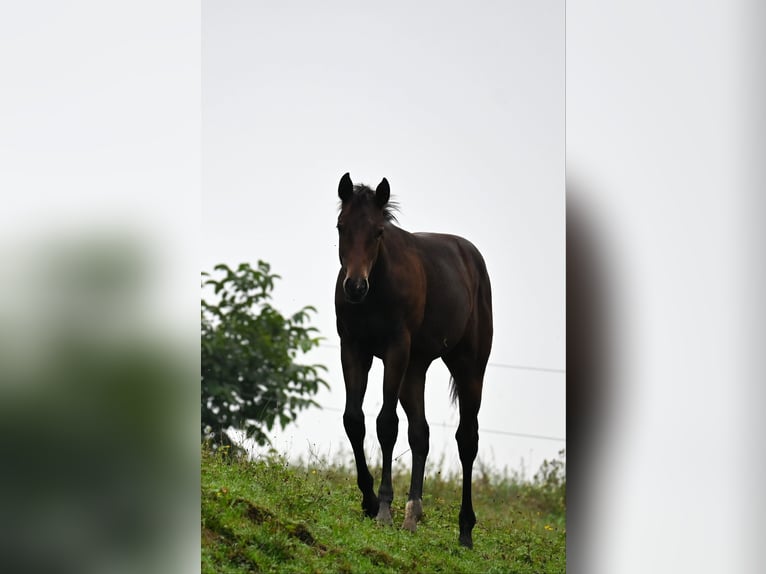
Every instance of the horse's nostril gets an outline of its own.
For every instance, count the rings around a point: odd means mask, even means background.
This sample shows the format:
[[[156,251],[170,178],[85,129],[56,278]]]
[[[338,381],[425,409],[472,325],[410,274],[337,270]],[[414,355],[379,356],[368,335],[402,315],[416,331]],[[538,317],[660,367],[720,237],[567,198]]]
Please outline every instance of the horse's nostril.
[[[360,301],[366,294],[369,288],[367,280],[363,278],[359,279],[347,279],[344,283],[344,290],[348,298],[353,301]]]

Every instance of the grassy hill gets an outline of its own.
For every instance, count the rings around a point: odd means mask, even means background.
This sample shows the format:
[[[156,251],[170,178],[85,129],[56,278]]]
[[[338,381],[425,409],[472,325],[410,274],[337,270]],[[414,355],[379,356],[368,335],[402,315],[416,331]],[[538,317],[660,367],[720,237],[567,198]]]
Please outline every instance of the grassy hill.
[[[474,550],[458,546],[458,518],[461,482],[453,477],[426,476],[424,499],[425,515],[415,534],[400,529],[409,478],[401,475],[394,477],[395,498],[392,510],[396,526],[384,528],[362,515],[354,471],[321,463],[313,467],[292,466],[279,457],[250,461],[202,449],[202,573],[214,574],[262,572],[333,573],[403,572],[412,573],[565,573],[566,545],[563,461],[548,461],[531,483],[475,471],[473,502],[478,521],[474,529]],[[381,473],[372,470],[377,482]]]

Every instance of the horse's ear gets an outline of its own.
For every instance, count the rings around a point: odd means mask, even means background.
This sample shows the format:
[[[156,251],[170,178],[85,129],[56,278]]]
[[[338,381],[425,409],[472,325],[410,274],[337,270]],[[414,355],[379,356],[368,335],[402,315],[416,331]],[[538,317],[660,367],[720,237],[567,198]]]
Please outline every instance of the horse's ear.
[[[349,174],[347,171],[342,177],[339,183],[338,190],[338,194],[343,203],[349,200],[353,194],[353,184]]]
[[[376,202],[381,209],[388,201],[390,196],[390,187],[388,182],[386,178],[383,178],[379,185],[377,186],[375,194]]]

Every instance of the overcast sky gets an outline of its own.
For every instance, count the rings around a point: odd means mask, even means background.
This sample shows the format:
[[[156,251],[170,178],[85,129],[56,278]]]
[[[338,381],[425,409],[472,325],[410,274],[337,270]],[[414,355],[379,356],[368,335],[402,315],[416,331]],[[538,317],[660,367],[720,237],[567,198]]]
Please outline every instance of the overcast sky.
[[[349,171],[354,182],[375,186],[384,176],[389,180],[393,199],[400,203],[399,225],[410,231],[440,231],[461,235],[472,241],[484,255],[492,281],[495,333],[480,415],[480,459],[498,468],[519,469],[522,458],[528,473],[566,446],[564,442],[501,433],[521,433],[565,438],[564,2],[422,3],[385,8],[335,3],[263,3],[219,1],[203,3],[203,175],[203,268],[209,270],[217,263],[266,260],[283,279],[276,285],[275,304],[285,314],[310,303],[319,310],[314,322],[327,340],[305,360],[326,364],[331,390],[317,397],[326,410],[301,413],[298,424],[274,435],[275,445],[291,456],[305,456],[308,451],[331,457],[340,450],[349,451],[341,420],[344,398],[333,304],[334,281],[339,268],[336,229],[338,179]],[[426,412],[432,431],[430,460],[443,457],[450,470],[460,468],[453,436],[458,418],[448,399],[448,372],[436,361],[428,374]],[[381,366],[375,361],[365,402],[368,456],[379,457],[373,422],[381,403]],[[394,455],[407,451],[406,418],[400,409],[400,432]],[[397,463],[409,465],[409,453]]]

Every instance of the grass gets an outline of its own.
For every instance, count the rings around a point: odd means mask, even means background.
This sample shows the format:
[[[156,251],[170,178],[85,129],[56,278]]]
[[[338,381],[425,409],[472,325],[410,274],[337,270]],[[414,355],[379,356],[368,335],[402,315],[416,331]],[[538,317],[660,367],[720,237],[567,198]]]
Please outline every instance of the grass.
[[[278,457],[248,461],[204,448],[202,456],[202,573],[231,574],[258,572],[312,573],[480,573],[565,573],[566,543],[563,460],[546,462],[532,481],[525,482],[509,476],[494,476],[484,470],[475,473],[473,499],[478,522],[473,531],[474,550],[459,547],[457,518],[460,504],[461,481],[453,477],[427,476],[423,502],[425,514],[415,534],[400,529],[409,477],[397,474],[394,480],[394,527],[383,527],[363,516],[354,471],[335,465],[293,466]]]

